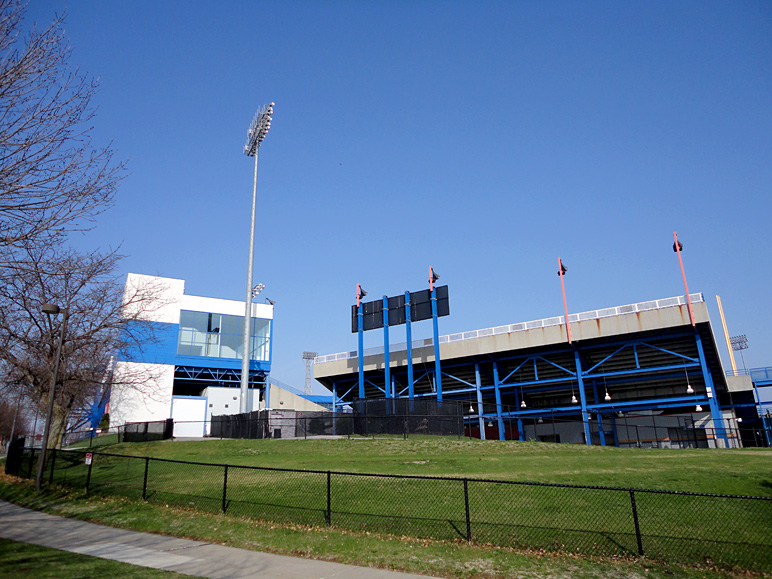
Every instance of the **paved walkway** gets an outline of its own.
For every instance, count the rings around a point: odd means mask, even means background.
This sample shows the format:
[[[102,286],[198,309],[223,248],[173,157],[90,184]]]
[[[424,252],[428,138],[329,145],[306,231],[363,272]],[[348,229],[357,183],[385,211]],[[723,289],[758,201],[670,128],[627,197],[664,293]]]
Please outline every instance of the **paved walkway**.
[[[202,577],[217,578],[255,577],[271,579],[428,579],[423,576],[257,552],[201,542],[119,529],[42,513],[0,501],[0,537],[22,542],[149,567]]]

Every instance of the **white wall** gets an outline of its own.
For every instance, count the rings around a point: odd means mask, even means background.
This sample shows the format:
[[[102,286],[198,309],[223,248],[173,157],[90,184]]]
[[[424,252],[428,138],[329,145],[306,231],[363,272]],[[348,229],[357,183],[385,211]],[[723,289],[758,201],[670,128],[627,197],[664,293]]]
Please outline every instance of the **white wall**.
[[[174,437],[201,437],[207,434],[206,422],[207,418],[207,399],[195,397],[172,397],[172,417],[174,420]]]
[[[305,411],[329,411],[328,409],[285,390],[271,383],[270,388],[269,403],[271,409]]]
[[[135,422],[163,420],[170,417],[171,401],[174,373],[174,367],[170,365],[149,364],[132,362],[118,361],[115,368],[115,382],[111,388],[110,405],[111,426],[118,426],[128,422]]]

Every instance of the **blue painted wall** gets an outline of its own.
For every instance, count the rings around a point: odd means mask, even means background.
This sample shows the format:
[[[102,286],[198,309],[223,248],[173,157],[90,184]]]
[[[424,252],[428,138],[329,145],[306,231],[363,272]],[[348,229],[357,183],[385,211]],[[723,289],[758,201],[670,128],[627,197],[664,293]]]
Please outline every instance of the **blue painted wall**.
[[[241,370],[241,359],[195,356],[185,356],[177,355],[177,348],[179,337],[179,324],[151,322],[141,324],[134,322],[126,322],[132,325],[132,332],[138,332],[141,337],[144,332],[146,339],[142,339],[143,345],[141,349],[136,347],[124,349],[119,352],[118,359],[122,361],[208,368]],[[250,367],[251,371],[270,372],[270,361],[260,361],[250,360]]]

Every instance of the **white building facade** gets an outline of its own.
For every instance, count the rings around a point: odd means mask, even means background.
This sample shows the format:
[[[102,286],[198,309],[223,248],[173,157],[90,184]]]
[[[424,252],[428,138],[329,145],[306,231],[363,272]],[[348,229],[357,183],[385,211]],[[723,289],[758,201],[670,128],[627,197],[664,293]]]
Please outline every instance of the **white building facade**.
[[[206,434],[206,424],[213,414],[238,414],[240,407],[240,386],[245,302],[187,295],[184,280],[136,274],[128,274],[126,285],[127,295],[138,288],[150,286],[159,306],[138,314],[139,318],[151,324],[153,339],[134,351],[121,353],[115,367],[116,380],[110,395],[111,424],[118,426],[130,422],[156,421],[171,418],[175,420],[175,436],[202,436]],[[273,306],[268,304],[252,304],[248,406],[249,411],[265,408],[271,362],[271,347],[273,331]],[[121,377],[147,376],[141,387],[121,385],[132,382]]]

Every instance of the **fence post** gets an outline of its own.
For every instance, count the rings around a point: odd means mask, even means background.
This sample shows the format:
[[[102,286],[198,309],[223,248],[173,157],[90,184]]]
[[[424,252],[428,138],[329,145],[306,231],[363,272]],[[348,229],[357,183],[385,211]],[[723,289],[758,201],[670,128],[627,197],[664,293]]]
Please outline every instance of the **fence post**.
[[[466,539],[469,543],[472,540],[471,529],[470,513],[468,493],[468,479],[463,479],[464,494],[465,508],[466,530]]]
[[[635,497],[634,490],[630,489],[629,491],[631,502],[636,536],[639,556],[643,556],[644,554],[641,535],[638,515],[636,502]]]
[[[89,492],[90,482],[92,471],[93,463],[94,459],[92,453],[92,457],[90,462],[89,463],[88,467],[86,484],[85,489],[87,493]]]
[[[149,464],[150,458],[146,456],[145,461],[145,466],[143,482],[143,486],[142,499],[146,501],[147,493],[147,484],[148,478]]]
[[[222,505],[221,509],[223,514],[226,512],[227,492],[228,467],[228,465],[224,465],[223,489],[222,496]]]
[[[35,449],[36,448],[32,447],[32,451],[30,456],[29,473],[31,479],[33,477],[32,476],[35,471]]]
[[[52,448],[51,450],[50,448],[51,454],[51,466],[49,476],[49,485],[53,483],[54,470],[56,457],[57,453],[57,449],[56,448]]]
[[[327,470],[327,503],[326,518],[326,522],[327,526],[331,526],[331,472]]]

